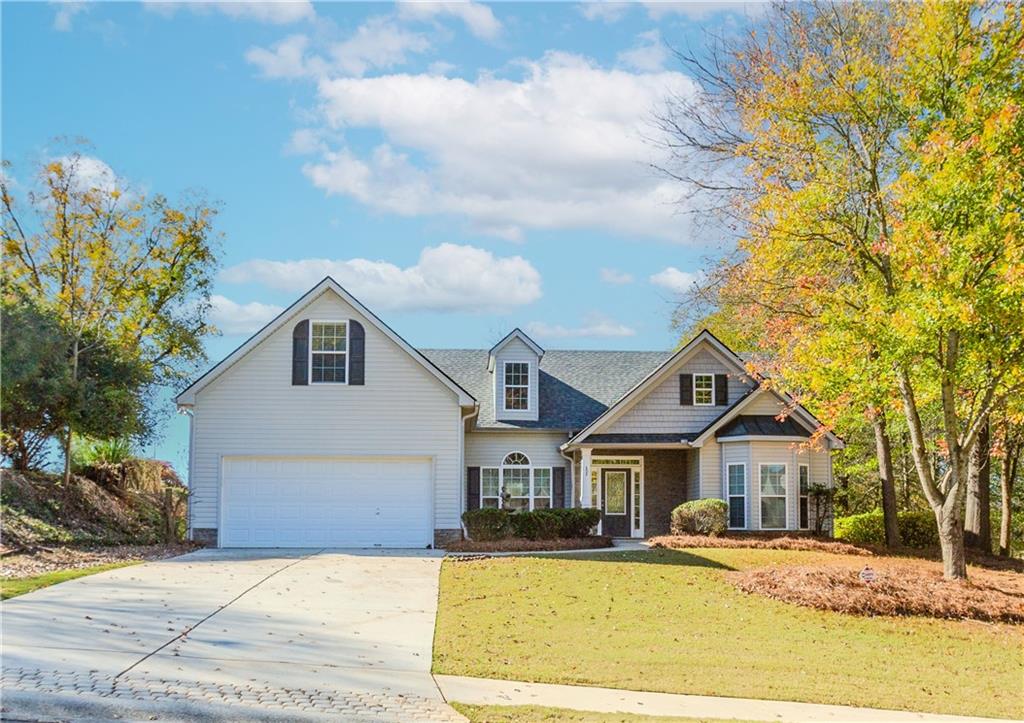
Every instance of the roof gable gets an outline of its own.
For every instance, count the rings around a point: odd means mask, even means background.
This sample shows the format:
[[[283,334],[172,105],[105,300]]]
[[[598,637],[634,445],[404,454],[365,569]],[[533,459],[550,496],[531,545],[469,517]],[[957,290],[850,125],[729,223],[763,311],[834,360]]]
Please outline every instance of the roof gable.
[[[300,312],[325,293],[334,293],[351,306],[369,322],[422,366],[455,394],[461,406],[469,406],[476,403],[475,398],[429,359],[413,347],[334,280],[328,276],[307,292],[231,353],[198,378],[175,397],[175,402],[180,406],[190,406],[194,404],[196,394],[217,379],[266,339],[296,317]]]
[[[497,356],[501,349],[514,340],[518,340],[527,346],[539,359],[544,356],[545,350],[530,338],[527,334],[517,327],[498,342],[488,351],[487,366],[487,371],[493,371],[494,369]]]
[[[570,440],[569,444],[581,442],[593,433],[603,429],[619,418],[640,401],[650,392],[668,379],[691,358],[701,350],[707,350],[718,360],[736,373],[748,376],[743,360],[728,348],[709,331],[705,329],[656,368]],[[755,377],[753,381],[755,385],[759,382]]]

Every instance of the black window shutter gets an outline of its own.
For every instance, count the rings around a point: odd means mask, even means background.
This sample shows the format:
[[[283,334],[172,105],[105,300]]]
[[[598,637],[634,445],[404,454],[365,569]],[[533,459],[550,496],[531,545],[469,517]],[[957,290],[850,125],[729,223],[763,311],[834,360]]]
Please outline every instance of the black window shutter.
[[[693,374],[680,374],[680,404],[684,406],[693,406]]]
[[[480,509],[480,467],[467,467],[467,474],[466,510]]]
[[[715,404],[718,406],[726,406],[728,403],[728,376],[725,374],[715,374],[715,387],[716,395]]]
[[[557,508],[562,508],[566,507],[565,500],[565,467],[554,467],[552,471],[552,486],[553,492],[552,507]]]
[[[350,320],[348,333],[349,369],[348,385],[365,385],[365,329],[358,321]]]
[[[292,385],[308,385],[309,324],[309,320],[303,320],[294,326],[293,336]]]

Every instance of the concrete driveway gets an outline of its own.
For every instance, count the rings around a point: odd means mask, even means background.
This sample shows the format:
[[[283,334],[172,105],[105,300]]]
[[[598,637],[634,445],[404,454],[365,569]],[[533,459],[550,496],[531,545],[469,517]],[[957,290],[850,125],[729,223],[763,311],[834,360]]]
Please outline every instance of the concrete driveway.
[[[290,719],[327,716],[349,720],[463,720],[444,703],[430,672],[441,553],[426,551],[336,550],[208,550],[74,580],[3,603],[3,708],[6,717],[116,718]]]

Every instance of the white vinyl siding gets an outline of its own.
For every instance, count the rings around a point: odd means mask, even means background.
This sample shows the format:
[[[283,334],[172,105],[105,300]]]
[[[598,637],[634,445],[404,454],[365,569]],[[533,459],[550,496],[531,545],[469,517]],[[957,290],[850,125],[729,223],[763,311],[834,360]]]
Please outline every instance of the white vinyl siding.
[[[530,347],[518,338],[513,337],[495,353],[495,366],[492,374],[493,380],[494,405],[497,420],[526,421],[536,421],[538,417],[538,356]],[[526,362],[529,366],[529,383],[527,409],[519,410],[505,410],[505,391],[504,387],[506,362]]]
[[[225,455],[416,456],[432,459],[434,526],[453,530],[461,525],[460,410],[455,393],[333,292],[328,289],[195,396],[191,480],[192,528],[217,528],[221,459]],[[355,319],[365,328],[365,386],[333,384],[292,386],[292,328],[302,319]]]
[[[753,384],[733,366],[727,366],[707,349],[699,349],[684,360],[660,383],[652,389],[640,400],[615,420],[596,429],[594,433],[662,433],[667,431],[698,432],[723,413],[726,407],[712,405],[708,406],[684,406],[680,404],[680,374],[728,374],[728,400],[730,405],[746,393]]]
[[[514,451],[522,452],[534,467],[545,468],[565,467],[565,506],[572,506],[571,470],[569,461],[559,454],[559,446],[568,440],[567,434],[555,432],[528,432],[512,430],[470,432],[465,435],[465,467],[481,467],[481,482],[483,483],[484,469],[500,467],[507,454]]]

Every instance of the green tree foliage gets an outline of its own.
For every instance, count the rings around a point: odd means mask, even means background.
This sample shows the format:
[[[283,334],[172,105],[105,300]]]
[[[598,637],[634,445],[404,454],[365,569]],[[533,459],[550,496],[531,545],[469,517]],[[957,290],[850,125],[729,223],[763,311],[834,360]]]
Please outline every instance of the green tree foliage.
[[[143,436],[150,430],[150,416],[147,412],[146,399],[152,380],[151,368],[109,341],[94,338],[91,334],[84,337],[76,376],[72,375],[67,353],[72,341],[55,316],[28,303],[5,300],[2,306],[2,326],[4,330],[4,352],[2,356],[4,391],[0,405],[3,427],[4,454],[18,470],[38,466],[47,441],[62,433],[68,425],[81,432],[102,439],[131,436]]]
[[[147,196],[108,174],[96,172],[96,162],[76,151],[46,163],[38,170],[38,185],[21,198],[15,198],[5,178],[2,188],[4,253],[6,258],[6,297],[30,303],[54,317],[69,341],[63,355],[74,383],[82,379],[89,352],[100,347],[118,350],[117,360],[141,364],[155,384],[178,379],[204,358],[202,339],[213,330],[207,321],[210,287],[218,264],[212,224],[217,210],[196,197],[175,206],[162,195]],[[81,418],[70,412],[62,419],[66,482],[69,476],[72,440]],[[90,394],[119,395],[112,387],[93,389]],[[114,424],[113,434],[121,435],[124,424]]]
[[[963,519],[969,456],[991,411],[1024,388],[1024,241],[1021,234],[1024,170],[1024,20],[1017,3],[930,3],[918,4],[833,3],[776,5],[761,28],[707,67],[693,61],[708,93],[697,102],[672,108],[664,125],[679,148],[743,169],[743,182],[728,188],[731,209],[743,227],[738,252],[710,275],[719,295],[765,351],[772,379],[813,399],[821,417],[838,429],[851,413],[887,422],[898,415],[906,430],[918,483],[936,519],[946,577],[965,578]]]

